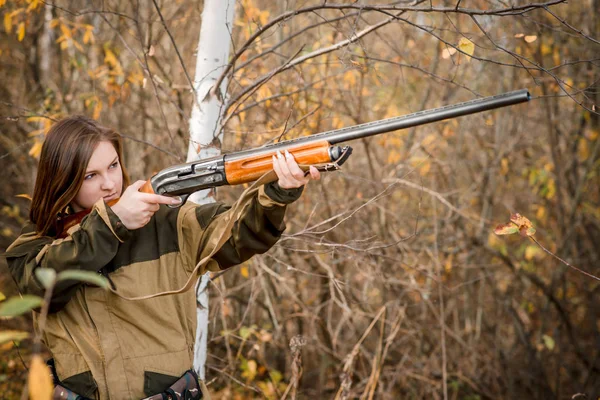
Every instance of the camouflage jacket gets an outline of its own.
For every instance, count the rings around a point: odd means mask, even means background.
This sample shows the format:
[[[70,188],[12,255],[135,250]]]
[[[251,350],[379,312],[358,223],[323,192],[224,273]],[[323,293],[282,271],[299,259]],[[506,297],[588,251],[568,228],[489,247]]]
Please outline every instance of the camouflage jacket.
[[[63,281],[55,287],[43,340],[53,355],[58,377],[64,386],[85,397],[102,400],[139,399],[163,391],[192,366],[196,324],[196,301],[194,289],[180,294],[137,301],[127,301],[106,290],[79,282]],[[92,212],[63,239],[37,235],[33,225],[25,227],[21,235],[8,249],[6,255],[10,271],[21,292],[42,295],[44,291],[34,275],[35,268],[54,268],[57,272],[70,269],[97,271],[109,277],[120,294],[133,297],[182,288],[199,260],[205,256],[203,249],[208,242],[215,239],[212,233],[228,212],[229,207],[219,203],[198,206],[189,202],[174,210],[163,205],[146,226],[131,231],[124,227],[115,213],[101,200],[94,205]],[[301,189],[283,190],[275,183],[262,186],[234,225],[231,237],[209,262],[208,270],[224,269],[243,262],[256,254],[265,252],[275,244],[285,229],[284,218],[286,205],[300,197]]]

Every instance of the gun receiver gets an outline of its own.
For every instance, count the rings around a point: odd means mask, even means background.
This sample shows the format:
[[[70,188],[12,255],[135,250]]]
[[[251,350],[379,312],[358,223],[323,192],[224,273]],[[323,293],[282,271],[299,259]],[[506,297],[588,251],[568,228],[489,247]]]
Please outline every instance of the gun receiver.
[[[339,143],[458,117],[530,101],[530,95],[527,89],[510,92],[410,114],[329,131],[308,136],[279,142],[252,149],[240,151],[166,168],[155,175],[142,187],[141,191],[165,195],[180,196],[185,201],[190,194],[199,190],[226,185],[235,185],[254,181],[272,169],[272,156],[279,152],[289,151],[300,165],[319,165],[319,169],[327,171],[336,169],[346,161],[353,149],[349,146],[334,146]],[[82,211],[64,220],[62,232],[77,224],[90,211]]]

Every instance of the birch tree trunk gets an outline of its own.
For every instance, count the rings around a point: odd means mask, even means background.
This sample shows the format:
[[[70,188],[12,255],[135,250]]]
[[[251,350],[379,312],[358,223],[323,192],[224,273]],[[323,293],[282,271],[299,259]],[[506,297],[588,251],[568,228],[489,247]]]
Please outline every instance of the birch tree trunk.
[[[210,96],[209,93],[228,62],[235,5],[235,0],[205,0],[202,16],[202,22],[197,53],[197,60],[194,85],[196,99],[194,103],[190,120],[190,140],[187,158],[188,162],[221,154],[222,135],[221,130],[221,112],[226,93],[221,93],[221,96]],[[195,342],[194,369],[203,381],[205,378],[205,364],[207,353],[208,312],[208,295],[207,286],[210,279],[206,273],[201,279],[196,289],[197,297],[197,329]],[[214,202],[215,189],[196,192],[188,199],[198,204],[202,204]],[[221,88],[226,88],[228,82],[223,82]]]

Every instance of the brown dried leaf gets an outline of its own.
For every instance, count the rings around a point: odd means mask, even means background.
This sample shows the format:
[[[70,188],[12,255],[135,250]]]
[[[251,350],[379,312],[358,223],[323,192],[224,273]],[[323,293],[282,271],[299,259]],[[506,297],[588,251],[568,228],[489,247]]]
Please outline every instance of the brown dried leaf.
[[[512,214],[510,218],[511,222],[518,226],[518,230],[521,235],[526,237],[534,235],[536,231],[532,224],[530,220],[523,216],[517,213]]]
[[[527,43],[531,43],[537,40],[537,35],[527,35],[529,36],[525,36],[524,39]]]
[[[507,223],[509,224],[499,225],[495,228],[494,233],[497,235],[507,235],[517,233],[520,229],[512,223]]]

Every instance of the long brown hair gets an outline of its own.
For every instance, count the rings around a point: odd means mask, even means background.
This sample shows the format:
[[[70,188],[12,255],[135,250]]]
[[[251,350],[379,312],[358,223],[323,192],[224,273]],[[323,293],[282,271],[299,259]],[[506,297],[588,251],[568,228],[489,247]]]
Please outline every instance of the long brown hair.
[[[122,143],[120,135],[112,129],[102,126],[96,121],[85,116],[75,115],[61,120],[52,126],[47,135],[43,144],[40,158],[30,212],[30,221],[36,225],[37,234],[54,236],[57,232],[59,217],[66,212],[67,208],[78,192],[83,182],[87,166],[94,150],[99,142],[108,141],[112,143],[118,155],[123,174],[123,190],[129,185],[129,178],[122,161]]]

